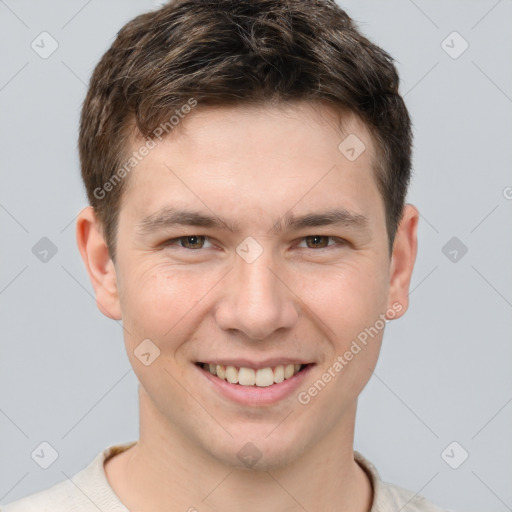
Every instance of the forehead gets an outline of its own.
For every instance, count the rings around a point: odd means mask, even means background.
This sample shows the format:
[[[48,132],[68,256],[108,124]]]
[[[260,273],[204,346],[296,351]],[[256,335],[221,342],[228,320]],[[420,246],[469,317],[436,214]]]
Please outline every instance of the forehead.
[[[273,104],[226,106],[209,106],[197,107],[188,114],[181,117],[166,140],[182,145],[187,143],[215,141],[213,145],[217,146],[223,141],[232,151],[234,143],[241,144],[245,139],[256,152],[258,148],[265,147],[275,150],[278,145],[283,151],[289,146],[296,151],[298,146],[311,155],[315,152],[325,151],[327,145],[331,148],[350,135],[355,135],[366,144],[366,157],[375,157],[372,137],[366,125],[353,113],[333,106],[325,101],[303,102],[296,101]]]
[[[137,166],[130,177],[124,202],[137,202],[136,208],[144,216],[172,199],[204,206],[211,204],[242,208],[259,204],[263,210],[277,204],[291,209],[294,200],[317,207],[326,201],[334,200],[331,195],[343,193],[346,207],[357,213],[356,203],[363,188],[375,188],[373,167],[376,160],[375,150],[368,128],[356,117],[320,103],[289,104],[253,106],[201,107],[187,114],[169,136],[162,138]],[[131,144],[135,149],[141,141]]]

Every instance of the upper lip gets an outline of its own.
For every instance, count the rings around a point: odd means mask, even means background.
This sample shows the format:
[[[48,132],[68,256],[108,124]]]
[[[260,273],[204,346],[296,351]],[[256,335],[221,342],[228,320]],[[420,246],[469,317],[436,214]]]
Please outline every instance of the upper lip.
[[[216,365],[239,367],[244,367],[258,369],[270,367],[273,368],[280,365],[285,366],[289,364],[299,364],[303,365],[312,363],[300,358],[280,357],[282,358],[271,358],[260,361],[257,361],[245,359],[200,359],[198,362]]]

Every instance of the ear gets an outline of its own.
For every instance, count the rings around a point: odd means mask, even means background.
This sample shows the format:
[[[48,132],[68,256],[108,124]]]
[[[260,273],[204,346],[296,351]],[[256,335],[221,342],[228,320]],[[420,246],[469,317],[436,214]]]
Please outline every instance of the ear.
[[[122,319],[115,267],[110,257],[108,249],[102,233],[102,227],[92,207],[88,206],[81,211],[77,217],[76,234],[78,248],[85,265],[95,293],[97,307],[105,316],[117,320]]]
[[[409,287],[417,252],[417,228],[419,217],[419,211],[412,205],[406,204],[404,208],[404,212],[396,233],[393,248],[390,269],[390,283],[388,301],[388,308],[392,309],[395,313],[394,318],[399,318],[407,311],[409,303]]]

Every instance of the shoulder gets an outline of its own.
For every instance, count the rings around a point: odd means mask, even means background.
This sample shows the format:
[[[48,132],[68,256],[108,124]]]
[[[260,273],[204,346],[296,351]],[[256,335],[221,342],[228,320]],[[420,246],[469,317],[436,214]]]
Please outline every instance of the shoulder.
[[[374,496],[372,507],[370,512],[395,512],[399,510],[403,512],[448,512],[450,511],[438,507],[419,494],[408,490],[396,485],[382,481],[375,467],[358,452],[354,452],[354,458],[367,474],[373,486]]]
[[[383,499],[388,507],[388,508],[382,508],[382,512],[394,510],[401,510],[404,512],[450,512],[445,509],[443,509],[432,503],[422,496],[418,494],[393,484],[383,482],[381,483]],[[377,508],[377,512],[381,512],[381,508]]]
[[[58,483],[50,488],[37,492],[1,507],[0,512],[53,512],[76,511],[80,509],[85,511],[90,509],[84,507],[83,499],[77,493],[77,488],[71,488],[71,482],[67,480]]]
[[[0,512],[97,512],[101,510],[105,512],[127,512],[126,508],[121,504],[113,492],[106,478],[103,466],[105,459],[130,447],[134,443],[128,443],[123,445],[117,445],[107,448],[101,452],[83,469],[74,476],[58,483],[49,488],[4,505],[0,505]]]

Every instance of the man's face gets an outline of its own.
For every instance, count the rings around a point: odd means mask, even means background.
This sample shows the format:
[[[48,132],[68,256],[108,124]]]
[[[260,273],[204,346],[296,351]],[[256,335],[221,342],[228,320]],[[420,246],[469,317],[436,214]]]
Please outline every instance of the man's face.
[[[291,461],[329,436],[351,436],[357,397],[369,379],[380,350],[384,314],[394,309],[395,318],[404,312],[407,304],[392,308],[398,297],[392,292],[384,207],[372,169],[374,149],[366,128],[354,119],[345,119],[345,134],[340,132],[326,107],[321,107],[322,116],[308,104],[286,109],[269,107],[259,109],[238,107],[197,110],[183,120],[185,131],[162,140],[134,170],[121,203],[117,241],[116,277],[128,356],[141,385],[141,398],[169,434],[227,464],[240,465],[239,450],[255,450],[261,467],[276,467]],[[354,161],[351,148],[338,148],[348,134],[354,134],[367,147]],[[245,383],[256,377],[261,386],[230,383],[237,375],[231,368],[221,380],[227,366],[244,367],[237,376]],[[289,364],[308,365],[295,375],[279,382]],[[221,376],[215,376],[199,364],[210,363]],[[197,222],[196,215],[217,219],[217,223]],[[146,366],[154,357],[153,344],[160,350],[159,356]],[[332,224],[320,217],[331,214]],[[144,354],[137,348],[145,339]],[[353,358],[342,357],[352,348]]]

